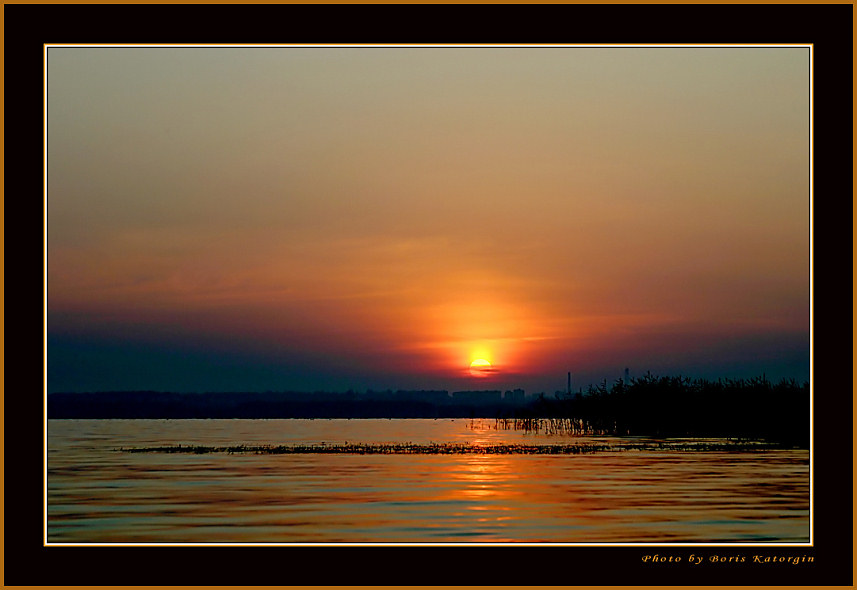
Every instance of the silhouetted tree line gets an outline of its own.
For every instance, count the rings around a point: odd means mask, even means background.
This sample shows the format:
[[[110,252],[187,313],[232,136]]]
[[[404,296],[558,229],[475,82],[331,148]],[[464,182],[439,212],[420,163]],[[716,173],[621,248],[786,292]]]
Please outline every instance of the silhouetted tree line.
[[[551,397],[542,395],[525,403],[462,404],[437,392],[391,392],[381,395],[373,394],[313,392],[178,393],[150,391],[75,393],[53,393],[48,396],[48,417],[54,419],[86,418],[107,419],[263,418],[494,418],[535,427],[538,419],[551,419],[553,430],[577,433],[675,437],[722,437],[771,440],[786,444],[809,447],[810,384],[788,380],[772,383],[763,377],[746,380],[721,379],[713,381],[681,377],[659,377],[647,374],[626,383],[621,379],[608,387],[606,380],[573,394],[559,393]],[[432,394],[426,399],[419,399],[419,393]]]
[[[621,379],[608,387],[606,380],[574,394],[557,394],[554,398],[540,397],[525,409],[516,413],[515,418],[551,418],[565,420],[570,429],[588,433],[673,437],[704,437],[709,436],[767,440],[795,446],[808,447],[810,436],[810,394],[808,382],[800,384],[794,379],[773,383],[763,377],[746,380],[719,379],[715,381],[682,377],[660,377],[647,373],[644,377],[631,379],[627,384]]]
[[[445,391],[410,391],[357,393],[350,391],[344,393],[324,392],[232,392],[187,393],[149,391],[111,392],[59,392],[48,395],[48,419],[218,419],[243,418],[247,419],[274,418],[453,418],[494,417],[509,406],[503,403],[493,404],[458,402]]]

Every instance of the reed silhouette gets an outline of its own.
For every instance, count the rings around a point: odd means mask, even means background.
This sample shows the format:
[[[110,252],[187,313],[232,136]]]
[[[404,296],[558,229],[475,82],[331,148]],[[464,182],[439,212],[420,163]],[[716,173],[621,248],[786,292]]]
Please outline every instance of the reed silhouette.
[[[134,453],[200,454],[216,453],[269,455],[277,454],[405,454],[451,455],[470,454],[495,455],[524,454],[575,454],[605,452],[619,452],[631,450],[644,451],[655,451],[716,452],[767,450],[773,446],[769,443],[755,442],[663,442],[636,442],[601,444],[592,443],[526,444],[494,444],[440,443],[418,444],[409,442],[373,444],[359,443],[330,444],[260,445],[241,444],[228,446],[184,445],[120,448],[121,452]]]
[[[631,379],[629,384],[620,379],[608,388],[606,381],[589,386],[586,392],[558,395],[552,399],[542,396],[526,408],[515,413],[505,427],[574,433],[671,437],[719,437],[767,440],[785,445],[808,448],[810,437],[810,395],[808,383],[800,384],[794,379],[772,383],[763,376],[746,380],[721,379],[713,381],[676,376],[659,377],[648,373],[641,378]]]

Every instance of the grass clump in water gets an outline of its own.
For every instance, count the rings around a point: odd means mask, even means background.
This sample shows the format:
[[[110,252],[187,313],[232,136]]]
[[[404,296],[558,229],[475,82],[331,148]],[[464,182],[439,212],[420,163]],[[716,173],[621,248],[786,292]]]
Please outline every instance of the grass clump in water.
[[[662,441],[650,441],[615,444],[507,444],[477,445],[466,443],[439,443],[419,444],[411,443],[377,444],[352,443],[340,444],[256,445],[213,446],[193,445],[175,445],[151,447],[121,448],[122,452],[139,453],[172,453],[195,454],[220,453],[237,454],[263,454],[267,455],[282,454],[398,454],[455,455],[473,454],[496,455],[524,454],[559,455],[604,452],[631,451],[740,451],[772,449],[778,446],[761,442],[679,442],[666,444]]]

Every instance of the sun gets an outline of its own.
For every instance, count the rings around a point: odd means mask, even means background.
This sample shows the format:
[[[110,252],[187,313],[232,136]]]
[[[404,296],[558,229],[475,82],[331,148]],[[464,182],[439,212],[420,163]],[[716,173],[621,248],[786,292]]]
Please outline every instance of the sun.
[[[479,358],[472,361],[470,365],[470,374],[475,377],[486,377],[490,374],[492,370],[492,366],[490,362],[483,358]]]

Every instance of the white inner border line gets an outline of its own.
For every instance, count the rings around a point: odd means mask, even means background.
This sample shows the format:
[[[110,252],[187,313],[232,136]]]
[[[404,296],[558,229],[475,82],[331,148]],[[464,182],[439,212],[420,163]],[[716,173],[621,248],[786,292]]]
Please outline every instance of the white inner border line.
[[[60,44],[44,43],[43,48],[43,207],[44,214],[43,257],[43,487],[44,494],[43,529],[43,546],[293,546],[447,546],[466,547],[501,546],[506,547],[557,546],[608,547],[814,547],[814,447],[813,410],[814,406],[813,351],[813,268],[814,126],[813,110],[814,100],[814,44],[544,44]],[[635,49],[658,48],[805,48],[809,50],[809,250],[810,392],[810,419],[809,543],[803,543],[612,543],[490,543],[408,543],[161,543],[52,543],[48,541],[47,460],[48,439],[47,430],[47,374],[48,352],[47,342],[48,226],[47,206],[48,200],[48,52],[50,48],[322,48],[524,48],[630,48]]]

